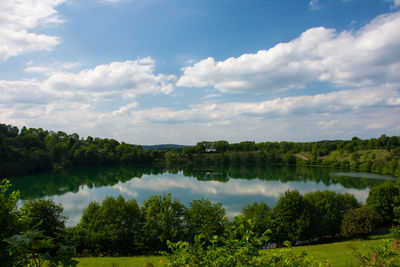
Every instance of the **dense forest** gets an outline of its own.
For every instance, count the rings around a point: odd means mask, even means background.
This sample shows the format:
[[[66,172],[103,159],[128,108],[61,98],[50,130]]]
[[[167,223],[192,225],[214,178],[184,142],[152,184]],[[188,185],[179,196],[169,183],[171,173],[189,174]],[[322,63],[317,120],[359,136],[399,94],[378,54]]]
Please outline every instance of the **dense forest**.
[[[172,148],[168,146],[163,149],[156,149],[144,150],[142,146],[129,144],[111,139],[88,136],[85,140],[75,133],[69,134],[60,131],[56,132],[33,128],[24,127],[20,130],[13,125],[0,124],[0,177],[6,177],[74,166],[84,166],[162,162],[171,167],[184,168],[191,165],[204,166],[238,165],[242,164],[253,165],[277,164],[300,165],[314,165],[356,170],[400,176],[400,137],[382,135],[378,138],[372,138],[368,140],[362,140],[356,137],[349,140],[321,141],[317,142],[265,142],[257,143],[250,141],[229,144],[227,141],[199,142],[194,146]]]

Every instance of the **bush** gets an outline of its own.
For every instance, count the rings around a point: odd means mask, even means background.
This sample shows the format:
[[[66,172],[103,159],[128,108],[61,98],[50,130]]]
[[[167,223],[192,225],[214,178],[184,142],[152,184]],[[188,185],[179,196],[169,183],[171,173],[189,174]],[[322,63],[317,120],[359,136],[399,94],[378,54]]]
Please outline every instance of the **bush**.
[[[361,266],[375,266],[379,267],[388,266],[400,266],[400,243],[397,241],[391,242],[387,241],[386,243],[380,246],[371,248],[368,253],[360,253],[355,248],[355,256],[360,259]]]
[[[393,202],[394,198],[399,195],[399,190],[393,181],[389,180],[383,183],[383,184],[373,187],[370,191],[366,202],[366,206],[371,209],[380,214],[382,218],[384,223],[390,223],[394,220]]]
[[[374,231],[376,225],[382,221],[381,217],[375,212],[364,206],[359,208],[349,210],[344,216],[342,221],[341,228],[342,235],[348,238],[355,236],[361,236],[365,238],[366,236]]]
[[[19,196],[19,192],[12,191],[10,194],[9,189],[12,186],[8,180],[4,180],[0,182],[0,262],[5,266],[11,266],[11,259],[8,252],[7,247],[7,243],[2,240],[10,237],[18,232],[17,217],[17,203]]]
[[[76,266],[78,262],[72,259],[75,254],[75,249],[71,246],[67,246],[61,243],[57,243],[52,237],[45,236],[41,231],[35,231],[29,230],[19,235],[14,235],[10,238],[5,240],[9,243],[9,250],[14,259],[13,266],[45,266],[46,262],[48,266],[58,266],[61,264],[64,266]]]
[[[251,220],[246,220],[241,216],[237,216],[234,224],[229,224],[223,236],[214,236],[209,245],[204,241],[203,236],[197,235],[193,244],[180,241],[176,243],[169,242],[169,247],[172,252],[168,254],[169,266],[214,266],[218,267],[231,266],[328,266],[327,262],[321,262],[312,257],[307,256],[305,253],[298,254],[294,253],[290,246],[290,242],[285,242],[288,248],[280,250],[273,254],[263,255],[259,255],[259,247],[269,240],[270,231],[266,231],[261,236],[253,232],[254,226]]]
[[[223,235],[219,236],[215,235],[211,240],[205,240],[203,235],[197,235],[193,244],[180,241],[176,243],[169,242],[168,245],[172,252],[168,256],[170,262],[168,266],[262,266],[256,264],[255,260],[258,255],[259,247],[268,240],[267,232],[261,236],[256,235],[251,229],[252,227],[251,221],[245,221],[240,215],[236,224],[230,224],[227,228]]]

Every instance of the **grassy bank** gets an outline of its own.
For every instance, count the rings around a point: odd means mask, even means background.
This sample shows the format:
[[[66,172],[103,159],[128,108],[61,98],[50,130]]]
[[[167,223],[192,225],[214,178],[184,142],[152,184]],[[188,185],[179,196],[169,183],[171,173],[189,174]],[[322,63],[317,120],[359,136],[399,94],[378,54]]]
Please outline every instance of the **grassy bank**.
[[[295,247],[294,251],[298,253],[305,252],[309,255],[321,259],[328,260],[331,266],[359,266],[359,262],[355,254],[354,248],[355,249],[362,253],[369,253],[371,247],[376,247],[383,244],[388,240],[392,240],[390,234],[380,234],[371,236],[367,240],[361,239],[356,239],[347,241],[325,244]],[[136,266],[142,267],[149,266],[162,266],[169,261],[165,257],[157,256],[140,256],[136,257],[121,257],[117,258],[107,257],[97,258],[99,257],[79,258],[75,258],[79,262],[78,266],[96,267],[109,266],[121,267]],[[260,253],[263,254],[272,253],[276,250],[265,250]]]

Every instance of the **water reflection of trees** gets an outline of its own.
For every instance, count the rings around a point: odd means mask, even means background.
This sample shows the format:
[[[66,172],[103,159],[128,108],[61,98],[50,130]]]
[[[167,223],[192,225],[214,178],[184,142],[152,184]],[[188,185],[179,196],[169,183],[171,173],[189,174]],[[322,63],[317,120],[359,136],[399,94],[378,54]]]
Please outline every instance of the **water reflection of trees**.
[[[145,175],[158,175],[166,173],[176,174],[181,172],[184,176],[193,177],[201,181],[212,181],[227,182],[231,179],[256,179],[268,181],[280,181],[284,183],[289,182],[309,182],[322,183],[327,186],[334,184],[339,184],[346,188],[364,189],[382,183],[383,180],[359,178],[340,176],[331,176],[330,173],[339,171],[331,168],[274,165],[262,166],[256,165],[252,166],[244,165],[212,165],[208,164],[188,165],[178,165],[178,164],[166,166],[162,164],[155,164],[151,165],[129,165],[98,167],[78,168],[62,170],[38,175],[23,176],[11,179],[14,189],[20,190],[22,199],[38,198],[47,196],[60,195],[70,192],[78,192],[79,188],[85,185],[91,188],[95,187],[112,186],[120,182],[125,182],[135,178],[141,178]]]

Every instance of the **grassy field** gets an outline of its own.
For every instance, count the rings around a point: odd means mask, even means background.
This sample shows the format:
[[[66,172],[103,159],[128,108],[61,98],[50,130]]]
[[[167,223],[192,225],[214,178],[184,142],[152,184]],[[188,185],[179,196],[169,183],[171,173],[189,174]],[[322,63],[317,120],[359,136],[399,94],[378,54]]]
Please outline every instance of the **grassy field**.
[[[78,258],[74,259],[79,262],[78,266],[97,267],[136,267],[136,266],[140,267],[161,266],[165,266],[163,265],[169,261],[165,257],[157,256],[139,256],[135,257],[94,257]]]
[[[309,255],[324,260],[328,260],[331,266],[359,266],[358,258],[355,255],[354,248],[363,253],[369,252],[369,248],[378,246],[384,244],[388,240],[392,240],[389,234],[381,234],[370,236],[368,240],[358,239],[347,241],[318,245],[295,247],[294,250],[299,253],[303,251]],[[142,256],[138,257],[121,257],[117,258],[107,257],[101,257],[75,258],[79,262],[78,266],[86,266],[101,267],[105,266],[116,267],[127,267],[136,266],[140,267],[151,266],[162,266],[169,261],[165,257],[157,256]],[[273,252],[273,250],[264,250],[261,254]]]
[[[379,235],[372,236],[367,240],[359,239],[347,241],[337,242],[326,244],[306,246],[295,247],[294,251],[300,253],[303,251],[307,253],[308,255],[313,256],[319,259],[326,260],[333,266],[359,266],[359,262],[355,254],[354,248],[355,249],[363,254],[370,254],[370,247],[376,247],[383,244],[388,240],[392,241],[393,240],[389,234]],[[269,253],[269,251],[267,250],[262,253]]]

